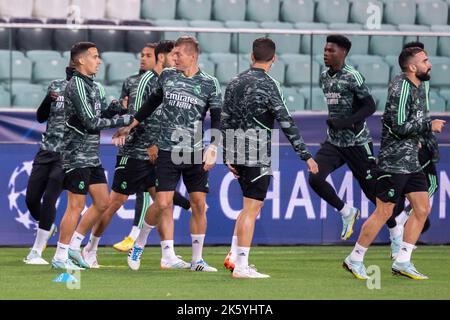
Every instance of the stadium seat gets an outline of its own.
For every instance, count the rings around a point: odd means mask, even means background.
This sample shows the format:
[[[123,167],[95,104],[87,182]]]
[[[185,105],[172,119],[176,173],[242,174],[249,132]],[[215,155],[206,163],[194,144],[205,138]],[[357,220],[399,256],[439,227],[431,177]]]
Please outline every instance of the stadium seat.
[[[4,28],[0,28],[0,50],[3,49],[10,49],[14,50],[15,48],[15,44],[13,40],[13,36],[12,35],[14,31],[10,29]],[[6,21],[2,19],[1,19],[0,23],[5,23]]]
[[[349,18],[349,22],[357,23],[361,24],[365,24],[367,23],[369,18],[372,14],[373,13],[367,13],[370,4],[374,5],[378,7],[380,11],[381,17],[383,16],[383,4],[381,1],[373,0],[360,0],[356,1],[351,1],[350,5]]]
[[[443,1],[437,0],[432,0],[434,1],[420,2],[417,3],[417,23],[421,25],[446,25],[448,21],[449,9],[449,5]]]
[[[285,72],[286,66],[284,61],[280,59],[279,59],[275,61],[268,73],[271,76],[279,82],[281,83],[279,84],[284,84],[285,80]]]
[[[369,46],[369,36],[352,36],[346,35],[352,43],[350,54],[367,54]],[[361,24],[355,23],[333,23],[328,25],[329,30],[362,30],[363,28]]]
[[[67,17],[69,4],[69,0],[34,0],[33,16],[40,18],[63,18]]]
[[[38,59],[34,61],[33,65],[32,78],[34,83],[38,83],[44,85],[48,85],[49,82],[56,79],[64,79],[66,75],[65,69],[68,65],[68,61],[61,57],[54,57],[56,58],[42,59]]]
[[[431,112],[445,112],[446,110],[446,102],[444,98],[439,95],[436,91],[432,90],[430,91],[429,100],[429,107]]]
[[[278,0],[248,0],[247,2],[246,19],[251,21],[262,22],[278,21],[279,17],[280,1]]]
[[[300,47],[300,42],[301,38],[300,35],[288,34],[277,34],[269,33],[268,36],[275,42],[276,46],[276,50],[277,54],[290,53],[299,53]],[[293,25],[291,23],[281,22],[264,22],[260,24],[260,27],[267,29],[293,29]]]
[[[0,108],[8,108],[12,105],[11,102],[11,98],[10,94],[7,90],[3,89],[0,85]]]
[[[80,9],[79,13],[80,11],[81,18],[88,19],[102,19],[105,17],[106,7],[106,0],[71,0],[71,5],[76,7]]]
[[[438,40],[438,47],[437,51],[438,55],[450,57],[450,37],[439,37]],[[450,32],[450,25],[446,26],[434,25],[432,27],[431,25],[431,30],[435,32]]]
[[[398,55],[387,55],[389,56],[385,56],[384,58],[386,62],[390,67],[390,80],[391,80],[397,75],[401,72],[400,65],[399,67],[398,60]]]
[[[312,69],[311,66],[311,58],[309,55],[289,54],[279,55],[279,59],[283,61],[286,65],[285,83],[287,86],[310,85],[317,85],[319,80],[320,67],[319,63],[314,60],[312,62]],[[311,75],[312,77],[312,84],[311,81]]]
[[[316,11],[316,21],[323,23],[344,23],[348,22],[349,10],[349,2],[346,0],[322,0],[317,2]]]
[[[110,104],[112,100],[117,100],[120,98],[121,92],[121,87],[119,86],[103,86],[105,90],[107,103]],[[127,78],[129,76],[128,74]]]
[[[199,42],[202,52],[210,53],[211,52],[222,52],[227,53],[230,51],[231,33],[205,33],[197,33],[197,39]],[[201,28],[224,28],[223,23],[218,21],[205,21],[193,20],[195,21],[190,21],[189,25],[192,27]]]
[[[106,0],[106,6],[105,17],[110,19],[125,20],[136,20],[140,18],[141,4],[141,0],[129,0],[125,1],[121,0]]]
[[[0,82],[9,82],[11,79],[15,82],[30,82],[31,79],[32,63],[29,59],[26,58],[22,52],[18,51],[14,51],[11,53],[9,50],[0,50]],[[10,56],[12,53],[12,65],[11,64]],[[12,78],[10,73],[12,68]]]
[[[322,53],[325,45],[327,35],[313,35],[313,46],[312,51],[313,55]],[[297,23],[294,25],[296,29],[305,30],[328,30],[327,25],[323,23]],[[311,54],[311,35],[302,35],[301,40],[301,53],[307,54]]]
[[[446,111],[450,111],[450,89],[442,89],[439,91],[439,95],[445,99],[446,101]]]
[[[244,71],[249,69],[252,65],[251,57],[251,53],[244,54],[240,53],[242,54],[239,54],[239,60],[238,73],[240,73]]]
[[[26,51],[31,50],[52,50],[52,35],[53,31],[51,29],[35,28],[21,28],[13,30],[13,37],[15,40],[15,45],[18,50]],[[42,24],[42,21],[38,19],[28,18],[13,18],[9,20],[12,23],[25,23]]]
[[[281,21],[294,23],[301,22],[314,22],[314,12],[315,4],[313,0],[284,0],[281,2],[280,13]]]
[[[387,95],[388,91],[387,88],[376,88],[371,90],[371,94],[374,99],[376,103],[376,109],[380,111],[384,111],[387,99]]]
[[[283,87],[282,90],[284,96],[285,102],[289,110],[293,111],[297,111],[304,110],[305,108],[305,98],[302,94],[298,92],[297,88],[291,87]]]
[[[12,88],[12,104],[14,107],[27,108],[31,108],[36,109],[41,103],[46,93],[44,87],[40,85],[23,83],[13,83]]]
[[[405,0],[396,0],[394,1],[389,1],[385,2],[384,15],[384,23],[389,24],[397,25],[402,24],[415,24],[416,16],[416,5],[415,1]]]
[[[224,21],[241,21],[245,20],[246,12],[246,0],[214,0],[212,8],[212,15],[214,20],[226,22]]]
[[[356,69],[362,74],[365,79],[366,84],[369,86],[385,86],[389,83],[390,73],[390,66],[381,59],[378,61],[374,61],[362,62],[362,61],[358,64]]]
[[[432,64],[432,72],[431,76],[430,85],[436,87],[443,87],[450,88],[450,58],[444,57],[431,57],[430,55],[429,59]]]
[[[262,33],[251,34],[249,33],[245,34],[241,33],[242,34],[237,34],[233,33],[231,36],[231,51],[237,53],[246,53],[251,52],[252,48],[252,44],[255,39],[266,36]],[[225,22],[225,27],[230,28],[255,29],[258,29],[259,27],[258,23],[251,21],[229,21]]]
[[[97,73],[95,76],[95,81],[97,81],[103,84],[106,80],[106,69],[108,66],[102,60],[102,63],[101,63]],[[124,78],[123,80],[125,80]]]
[[[125,79],[131,75],[136,73],[139,68],[139,62],[133,58],[132,60],[122,60],[111,62],[113,63],[108,63],[107,68],[107,83],[110,85],[121,85]]]
[[[112,63],[124,61],[131,61],[136,60],[136,58],[135,54],[126,52],[111,52],[107,51],[101,53],[101,58],[103,62],[107,64]]]
[[[155,20],[153,22],[155,26],[172,27],[178,27],[182,28],[184,27],[188,27],[188,22],[183,20]],[[176,32],[168,31],[170,32],[165,31],[162,35],[162,39],[170,40],[174,40],[181,36],[186,35],[196,36],[195,35],[195,33],[189,32],[181,32],[183,31]]]
[[[142,0],[141,9],[141,17],[144,19],[154,20],[161,19],[167,19],[171,20],[175,19],[176,7],[176,0]]]
[[[403,44],[403,37],[399,36],[378,36],[374,35],[370,36],[369,45],[369,54],[376,55],[386,56],[387,55],[397,55],[401,52]],[[375,34],[378,31],[395,31],[398,29],[392,25],[382,25],[380,29],[372,30]]]
[[[213,62],[207,59],[203,59],[205,60],[199,60],[199,68],[203,71],[204,71],[208,74],[214,76],[215,74],[215,66]]]
[[[216,63],[215,68],[215,76],[221,84],[228,84],[231,79],[239,73],[237,61],[235,60],[233,61],[223,61]]]
[[[416,41],[418,40],[424,43],[426,50],[427,51],[429,55],[436,55],[437,51],[437,47],[438,39],[437,37],[432,37],[428,36],[424,37],[410,36],[406,36],[404,40],[404,44],[412,41]],[[425,32],[429,32],[430,30],[431,29],[427,26],[415,25],[399,25],[398,27],[399,31],[408,31]]]
[[[146,43],[157,42],[161,39],[161,33],[156,31],[142,31],[130,30],[125,32],[125,50],[129,52],[140,52]],[[153,24],[147,21],[141,20],[124,20],[119,23],[119,25],[128,26],[152,26]]]
[[[89,29],[88,31],[89,37],[89,41],[94,42],[97,46],[100,52],[111,51],[124,51],[124,38],[125,34],[124,31],[115,30],[111,29],[109,30]],[[115,25],[114,21],[110,20],[103,20],[88,19],[83,23],[89,25]]]
[[[221,84],[227,84],[230,80],[232,78],[238,73],[238,61],[237,63],[238,56],[234,54],[218,53],[210,53],[209,58],[215,65],[215,70],[214,74]]]
[[[212,0],[178,0],[176,13],[177,19],[190,20],[210,20],[211,18]]]
[[[32,61],[33,62],[43,60],[58,59],[62,58],[60,53],[56,51],[44,50],[32,50],[27,52],[26,53],[26,57]]]
[[[348,61],[346,62],[354,66],[357,66],[361,64],[368,63],[372,63],[383,62],[383,58],[379,56],[368,55],[352,54],[354,55],[349,55],[346,60]]]
[[[72,29],[54,29],[53,32],[53,42],[52,40],[54,50],[61,51],[65,51],[70,50],[73,45],[78,42],[84,41],[88,41],[88,29],[80,29],[74,28]]]
[[[305,109],[307,110],[320,111],[327,111],[328,109],[326,102],[325,97],[321,88],[315,87],[312,88],[312,90],[308,87],[304,87],[300,89],[299,88],[299,93],[301,93],[305,98]],[[312,97],[311,95],[312,92]]]
[[[31,17],[33,10],[33,0],[13,0],[15,1],[7,0],[0,0],[0,16],[5,18],[16,17]]]

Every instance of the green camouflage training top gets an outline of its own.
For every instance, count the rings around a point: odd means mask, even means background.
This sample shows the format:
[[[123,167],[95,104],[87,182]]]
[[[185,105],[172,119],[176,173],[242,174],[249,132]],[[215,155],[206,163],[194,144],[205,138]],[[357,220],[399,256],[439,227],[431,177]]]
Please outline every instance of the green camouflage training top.
[[[323,91],[326,99],[329,113],[329,118],[346,119],[350,117],[359,109],[361,100],[370,96],[370,91],[366,84],[363,76],[355,69],[351,66],[345,64],[342,69],[333,75],[329,75],[329,70],[325,70],[320,76],[319,80],[319,84]],[[372,141],[371,136],[365,121],[357,126],[357,130],[349,129],[336,129],[328,128],[327,133],[327,141],[338,147],[360,146]]]
[[[421,171],[421,167],[418,156],[420,140],[431,133],[431,119],[427,108],[428,102],[428,97],[426,93],[426,84],[424,83],[417,87],[402,73],[394,78],[389,85],[387,101],[384,113],[382,119],[382,131],[381,144],[379,156],[379,166],[381,170],[391,173],[404,174],[413,173]]]

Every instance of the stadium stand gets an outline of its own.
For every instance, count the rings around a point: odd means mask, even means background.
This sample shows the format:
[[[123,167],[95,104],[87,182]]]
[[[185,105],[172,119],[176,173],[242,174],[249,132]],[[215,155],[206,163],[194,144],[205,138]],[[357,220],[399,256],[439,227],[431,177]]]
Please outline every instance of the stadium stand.
[[[33,16],[38,18],[49,19],[54,19],[67,17],[69,6],[69,0],[34,0],[33,12]],[[51,8],[51,10],[48,9]]]
[[[224,0],[220,1],[214,1],[212,9],[212,17],[214,20],[226,22],[224,21],[241,21],[245,20],[246,14],[246,0]]]
[[[201,48],[202,52],[210,53],[213,52],[220,52],[227,53],[230,51],[231,35],[228,33],[197,33],[196,36]],[[189,22],[190,27],[205,28],[224,28],[224,23],[217,21],[206,21],[194,20]]]
[[[314,22],[314,12],[315,4],[313,0],[304,0],[300,1],[296,0],[282,0],[280,8],[280,15],[281,21],[294,23],[301,22]]]
[[[390,79],[399,73],[398,55],[404,43],[417,40],[424,42],[433,66],[431,85],[436,103],[432,110],[445,110],[450,107],[449,86],[450,37],[432,36],[376,36],[377,31],[450,32],[449,9],[450,0],[242,0],[18,0],[12,1],[0,0],[0,23],[68,24],[76,18],[85,25],[155,26],[176,27],[311,30],[328,30],[330,34],[338,30],[368,30],[376,34],[369,36],[349,36],[352,42],[352,49],[348,61],[363,74],[377,98],[377,108],[383,108],[383,93]],[[4,85],[0,94],[0,106],[9,98],[19,105],[19,99],[11,93],[8,85],[11,77],[13,84],[19,83],[38,84],[45,83],[47,75],[39,75],[45,63],[49,62],[48,77],[55,75],[67,64],[69,50],[73,43],[80,41],[91,41],[96,42],[102,55],[103,62],[97,78],[114,92],[125,73],[137,69],[137,54],[145,44],[163,39],[173,39],[186,34],[197,36],[202,51],[200,67],[210,74],[217,76],[224,87],[237,72],[242,71],[250,65],[249,53],[254,39],[264,36],[272,37],[277,44],[278,59],[269,73],[289,90],[291,101],[286,103],[295,110],[309,109],[311,100],[307,86],[312,85],[316,94],[318,76],[325,68],[322,56],[326,35],[292,35],[261,32],[256,34],[196,33],[181,32],[129,31],[82,29],[77,28],[65,29],[25,28],[15,29],[0,28],[0,80]],[[372,29],[366,24],[373,11],[368,10],[369,5],[378,9],[382,17],[380,29]],[[323,105],[317,97],[313,96],[312,101]],[[12,61],[8,50],[17,50],[12,52]]]
[[[292,53],[298,53],[299,51],[301,38],[300,35],[284,34],[270,34],[270,33],[266,35],[274,40],[276,44],[277,48],[277,54]],[[285,22],[264,22],[260,24],[260,27],[267,29],[293,29],[293,24]]]
[[[247,20],[259,22],[264,22],[277,21],[279,17],[280,1],[278,0],[247,0],[247,7],[246,14]]]
[[[107,0],[106,4],[105,17],[109,19],[126,20],[136,20],[140,18],[141,4],[141,0],[127,0],[125,5],[123,5],[124,1],[122,0]]]
[[[154,20],[165,20],[163,19],[171,20],[175,19],[176,9],[176,0],[142,0],[141,11],[141,18],[145,19]]]
[[[210,20],[211,16],[212,0],[178,0],[177,5],[177,9],[176,14],[178,19],[187,20]]]

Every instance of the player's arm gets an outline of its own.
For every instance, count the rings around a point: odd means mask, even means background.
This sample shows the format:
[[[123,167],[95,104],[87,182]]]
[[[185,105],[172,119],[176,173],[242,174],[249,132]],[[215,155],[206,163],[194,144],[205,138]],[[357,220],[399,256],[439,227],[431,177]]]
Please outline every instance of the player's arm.
[[[354,74],[349,83],[350,90],[354,93],[354,98],[358,100],[358,104],[359,108],[355,110],[351,117],[344,119],[328,119],[327,122],[332,128],[339,129],[353,129],[358,132],[363,129],[364,123],[367,118],[373,114],[376,110],[376,105],[374,100],[371,94],[369,89],[366,84],[363,76],[358,72]]]
[[[52,82],[49,86],[47,90],[47,94],[44,98],[37,110],[36,113],[37,122],[42,123],[48,120],[50,113],[52,101],[53,103],[58,97],[58,93],[54,92],[53,90],[53,86],[54,82]]]
[[[93,106],[88,103],[86,92],[83,81],[81,79],[77,78],[74,83],[70,97],[76,112],[68,121],[68,124],[77,128],[81,126],[90,131],[96,131],[111,128],[121,127],[130,124],[133,119],[133,117],[129,115],[122,116],[111,119],[95,116],[95,110]]]
[[[390,90],[387,109],[389,109],[388,118],[388,123],[390,123],[390,132],[399,138],[404,138],[421,135],[431,132],[432,126],[431,119],[414,117],[412,110],[410,110],[411,101],[411,97],[409,94],[409,87],[405,81],[399,90]]]
[[[127,113],[127,108],[122,106],[117,100],[113,99],[109,105],[108,106],[106,99],[106,93],[103,86],[99,83],[96,83],[100,93],[101,113],[101,117],[110,119],[117,115],[122,115]]]
[[[156,109],[163,101],[163,84],[165,73],[163,70],[158,80],[155,84],[155,86],[150,95],[140,108],[138,112],[135,115],[135,119],[131,126],[132,128],[153,114]]]
[[[421,147],[427,149],[428,152],[431,156],[431,160],[435,163],[439,162],[439,149],[437,140],[435,135],[431,132],[430,132],[423,135],[424,145]]]
[[[222,95],[220,86],[218,80],[215,78],[213,78],[213,88],[208,98],[208,106],[210,114],[211,122],[211,138],[210,143],[204,154],[203,160],[205,164],[203,168],[206,171],[210,170],[215,164],[217,159],[217,146],[221,143],[222,139],[222,135],[220,129],[221,116],[222,104]]]
[[[38,122],[41,123],[47,121],[50,113],[51,105],[53,99],[50,93],[48,93],[43,100],[38,108],[36,112],[36,117]]]
[[[221,143],[222,138],[222,134],[220,133],[221,127],[222,100],[222,95],[220,86],[218,80],[214,78],[214,88],[208,99],[208,103],[211,121],[211,127],[212,131],[210,144],[216,147]]]

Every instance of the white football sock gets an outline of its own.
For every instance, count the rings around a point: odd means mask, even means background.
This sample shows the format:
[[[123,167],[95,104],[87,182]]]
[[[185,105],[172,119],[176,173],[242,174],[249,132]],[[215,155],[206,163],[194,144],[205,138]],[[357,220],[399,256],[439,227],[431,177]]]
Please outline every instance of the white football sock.
[[[192,244],[192,262],[194,263],[202,259],[202,252],[205,235],[206,234],[191,234]]]
[[[135,226],[133,226],[130,232],[129,237],[130,237],[134,240],[132,241],[136,241],[137,238],[139,234],[141,229],[139,227]]]
[[[138,236],[136,239],[135,244],[135,246],[142,248],[144,248],[147,242],[148,237],[150,233],[155,227],[156,226],[152,226],[148,225],[144,220],[142,227]]]
[[[353,261],[362,262],[364,258],[364,256],[367,250],[367,248],[363,247],[357,243],[356,243],[354,248],[350,256],[350,259]]]
[[[392,239],[397,237],[401,235],[402,233],[401,227],[398,225],[394,226],[396,227],[390,228],[389,227],[390,238]]]
[[[40,255],[42,255],[42,252],[47,243],[50,233],[50,231],[45,230],[38,228],[36,237],[32,250],[34,250]]]
[[[344,204],[344,206],[340,211],[341,214],[344,218],[350,215],[350,210],[351,206],[350,208],[347,204]]]
[[[238,238],[238,237],[234,235],[233,235],[232,239],[231,250],[232,253],[230,258],[232,261],[236,261],[237,257]]]
[[[236,267],[243,268],[249,267],[248,266],[248,261],[249,257],[250,247],[237,247],[237,258],[235,263],[236,265]]]
[[[63,244],[59,242],[57,244],[57,248],[55,254],[54,259],[65,262],[68,258],[68,254],[69,244]]]
[[[86,251],[91,252],[95,251],[95,253],[98,249],[98,245],[101,238],[102,237],[96,237],[91,233],[89,241],[85,248]]]
[[[414,249],[415,249],[415,245],[409,243],[403,242],[402,243],[400,249],[400,250],[396,259],[396,262],[402,263],[411,261],[411,256]]]
[[[174,249],[174,240],[165,240],[160,242],[161,246],[162,254],[162,259],[168,261],[173,261],[178,259],[175,254]]]
[[[70,249],[73,250],[80,250],[81,244],[85,236],[75,231],[72,237],[70,244]]]
[[[409,219],[409,215],[405,212],[407,211],[402,211],[395,219],[398,225],[400,225],[404,226],[408,219]]]

